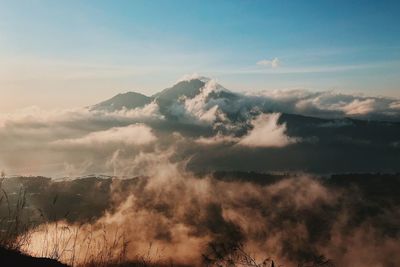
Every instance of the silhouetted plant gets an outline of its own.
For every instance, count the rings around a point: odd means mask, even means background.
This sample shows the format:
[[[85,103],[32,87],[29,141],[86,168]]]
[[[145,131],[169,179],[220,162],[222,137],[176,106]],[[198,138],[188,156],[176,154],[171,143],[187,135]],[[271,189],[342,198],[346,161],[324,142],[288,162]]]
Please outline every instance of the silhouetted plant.
[[[213,242],[209,244],[207,254],[203,254],[203,259],[204,265],[212,267],[217,266],[227,266],[231,267],[242,266],[267,267],[278,267],[275,262],[271,258],[267,258],[261,261],[259,261],[245,251],[242,244],[234,242],[228,243],[223,243]]]

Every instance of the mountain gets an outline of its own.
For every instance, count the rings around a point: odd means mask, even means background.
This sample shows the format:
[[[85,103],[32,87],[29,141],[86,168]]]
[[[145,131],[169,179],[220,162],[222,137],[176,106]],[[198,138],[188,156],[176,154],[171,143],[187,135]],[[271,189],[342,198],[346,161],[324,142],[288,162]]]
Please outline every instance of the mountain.
[[[119,94],[107,100],[90,107],[91,110],[115,111],[116,110],[141,108],[154,101],[157,103],[160,113],[168,118],[173,119],[188,112],[193,112],[193,110],[186,110],[188,106],[194,105],[197,110],[201,109],[205,112],[215,107],[233,122],[247,120],[249,115],[255,114],[276,112],[284,114],[299,115],[305,117],[333,120],[332,126],[344,126],[351,121],[337,121],[348,118],[359,120],[390,122],[395,123],[400,121],[400,100],[388,98],[361,97],[350,95],[325,93],[309,93],[302,91],[292,91],[267,94],[250,95],[231,91],[211,80],[204,77],[181,81],[151,96],[147,96],[140,93],[130,92]],[[298,120],[304,121],[303,117]],[[196,98],[194,101],[187,101]]]
[[[110,99],[97,104],[91,107],[92,110],[102,110],[111,111],[120,110],[124,108],[130,109],[139,108],[144,106],[150,103],[154,99],[151,97],[149,97],[139,93],[133,92],[126,92],[128,93],[119,94],[115,96]]]
[[[199,79],[191,79],[193,80],[179,82],[173,86],[169,88],[167,88],[158,93],[155,94],[151,97],[164,101],[168,101],[168,102],[176,100],[181,97],[184,96],[190,98],[192,98],[197,95],[200,91],[200,89],[204,87],[205,83],[206,82]]]
[[[181,81],[172,86],[161,91],[149,97],[139,93],[131,92],[117,95],[107,100],[92,106],[90,110],[98,110],[113,111],[125,108],[129,109],[140,108],[154,101],[158,104],[161,113],[170,118],[174,118],[174,104],[178,104],[182,102],[182,98],[191,99],[199,95],[201,91],[210,79],[202,78],[184,81]],[[204,105],[216,105],[231,119],[235,120],[240,114],[241,110],[245,109],[247,110],[252,108],[254,103],[250,102],[246,96],[236,93],[230,91],[219,84],[215,84],[208,93],[204,102]]]
[[[205,169],[216,170],[268,171],[273,170],[281,171],[298,170],[321,173],[342,172],[399,171],[398,164],[400,144],[400,123],[398,119],[400,112],[396,108],[400,101],[395,99],[352,96],[353,95],[306,93],[302,91],[281,92],[253,95],[229,91],[214,81],[202,79],[193,79],[180,82],[149,97],[134,92],[118,95],[92,107],[93,109],[114,110],[124,108],[138,108],[154,101],[163,119],[146,121],[146,117],[140,121],[148,124],[156,133],[179,133],[190,140],[204,140],[209,144],[203,147],[189,147],[183,152],[183,156],[192,156],[189,168],[196,171],[201,171]],[[267,139],[281,130],[282,138],[290,138],[291,142],[281,147],[250,147],[234,145],[248,134],[255,126],[254,122],[261,114],[266,115],[258,126],[262,131],[257,135],[257,139]],[[268,114],[279,112],[278,121],[268,120]],[[377,117],[393,119],[390,120],[372,120]],[[243,161],[243,156],[249,160]]]
[[[167,112],[167,108],[171,105],[176,102],[182,97],[192,98],[200,93],[201,88],[205,87],[206,81],[202,79],[195,79],[188,81],[182,81],[169,88],[164,89],[164,90],[149,97],[139,93],[133,92],[129,92],[117,95],[107,100],[97,104],[89,108],[92,110],[100,110],[111,111],[120,110],[124,108],[131,109],[140,108],[150,103],[154,100],[156,100],[159,106],[161,111]]]

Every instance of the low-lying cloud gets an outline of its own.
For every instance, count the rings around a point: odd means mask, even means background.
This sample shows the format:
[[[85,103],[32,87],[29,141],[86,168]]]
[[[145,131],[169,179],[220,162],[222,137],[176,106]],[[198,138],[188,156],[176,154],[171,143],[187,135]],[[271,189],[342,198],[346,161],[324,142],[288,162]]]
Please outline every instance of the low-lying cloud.
[[[271,114],[263,114],[254,119],[251,123],[253,128],[239,141],[239,145],[253,147],[282,147],[290,144],[296,142],[296,138],[291,138],[286,135],[286,124],[279,125],[278,121],[280,114],[276,113]]]
[[[153,133],[150,127],[143,124],[134,124],[129,126],[121,127],[115,127],[102,131],[92,132],[82,137],[73,139],[64,139],[55,141],[53,144],[57,146],[90,146],[105,145],[111,143],[123,144],[130,145],[143,145],[151,143],[156,141],[156,137]]]
[[[398,147],[393,145],[399,141],[397,121],[400,117],[399,99],[348,95],[332,92],[312,92],[303,90],[271,91],[249,94],[231,92],[213,80],[202,78],[193,82],[196,78],[188,77],[170,90],[177,90],[182,93],[191,92],[186,95],[176,96],[174,91],[171,98],[145,97],[147,102],[142,106],[129,109],[123,106],[117,110],[111,105],[102,109],[96,109],[96,105],[91,107],[59,110],[45,110],[35,107],[0,115],[0,168],[11,174],[62,176],[79,175],[90,173],[114,173],[114,167],[107,163],[116,154],[119,160],[126,160],[142,152],[173,149],[177,158],[188,158],[194,163],[189,166],[198,169],[231,169],[268,171],[307,170],[326,172],[337,171],[336,165],[323,162],[324,155],[329,154],[338,161],[351,157],[355,161],[346,171],[369,171],[392,170]],[[369,164],[357,164],[358,152],[364,157],[368,157]],[[248,167],[238,164],[243,153],[250,161]],[[302,154],[315,160],[306,162],[296,155]],[[264,164],[267,158],[270,165]],[[371,134],[378,130],[380,134]]]
[[[372,97],[357,95],[343,94],[330,91],[318,92],[313,92],[305,90],[273,90],[255,94],[265,99],[266,103],[278,111],[295,113],[314,117],[333,118],[338,118],[348,116],[357,118],[370,119],[400,120],[400,114],[397,108],[398,100],[393,98],[377,97]]]

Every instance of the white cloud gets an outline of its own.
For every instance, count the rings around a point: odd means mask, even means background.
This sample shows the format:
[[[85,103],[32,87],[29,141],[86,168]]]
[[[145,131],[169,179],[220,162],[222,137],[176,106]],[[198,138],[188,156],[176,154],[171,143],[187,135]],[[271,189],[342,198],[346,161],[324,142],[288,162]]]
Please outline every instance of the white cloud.
[[[230,136],[225,136],[221,134],[217,134],[217,135],[210,137],[201,137],[195,140],[196,143],[204,145],[209,145],[226,144],[238,143],[239,138],[234,137]]]
[[[343,109],[347,115],[362,115],[367,114],[374,110],[375,99],[367,99],[363,100],[355,99],[355,100],[348,104],[343,107]]]
[[[211,78],[208,78],[204,76],[202,76],[197,73],[191,73],[193,74],[189,74],[183,75],[179,80],[178,78],[177,83],[184,81],[189,81],[197,79],[205,83],[211,80],[209,79]]]
[[[394,102],[390,104],[390,108],[393,109],[400,110],[400,101],[396,101],[398,102]]]
[[[184,105],[186,112],[203,122],[211,123],[217,119],[221,114],[219,110],[219,105],[210,105],[207,100],[209,95],[213,92],[218,92],[224,89],[214,80],[209,80],[201,90],[199,94],[194,97],[190,99],[185,99]]]
[[[141,108],[133,109],[124,109],[116,111],[93,110],[89,108],[55,109],[48,110],[35,107],[26,108],[10,113],[0,113],[0,120],[0,167],[6,169],[9,173],[30,175],[35,174],[44,174],[58,177],[74,175],[87,170],[76,167],[86,160],[93,164],[88,165],[87,173],[96,170],[107,171],[104,167],[104,161],[116,148],[138,146],[133,149],[129,149],[130,153],[135,153],[140,150],[153,148],[148,146],[140,147],[151,142],[156,142],[155,131],[140,123],[145,123],[156,128],[164,118],[160,113],[157,102],[153,102]]]
[[[279,67],[280,63],[279,59],[276,57],[271,60],[266,60],[268,59],[261,60],[257,62],[257,65],[270,67],[275,68]]]
[[[278,124],[278,120],[281,114],[277,113],[273,113],[271,114],[261,114],[251,122],[253,126],[253,128],[247,135],[242,138],[238,144],[243,146],[254,147],[283,147],[290,144],[295,143],[297,140],[286,135],[286,124]]]
[[[80,138],[70,139],[66,139],[60,140],[53,142],[54,145],[65,146],[72,145],[85,146],[98,145],[102,145],[112,143],[121,143],[129,145],[143,145],[151,143],[156,141],[156,137],[152,132],[151,128],[143,124],[135,124],[124,127],[114,127],[107,130],[94,132],[88,134]]]
[[[118,116],[122,118],[141,119],[164,119],[164,117],[159,111],[159,107],[156,101],[152,101],[152,102],[142,107],[137,108],[133,109],[128,109],[124,107],[122,110],[118,110],[113,112],[107,112],[106,115],[113,116]],[[99,112],[103,112],[101,111],[96,111]]]
[[[371,97],[358,94],[345,94],[332,91],[325,91],[315,92],[304,90],[272,90],[259,93],[253,95],[257,97],[263,97],[265,102],[279,112],[302,114],[308,116],[313,116],[331,118],[339,118],[345,116],[352,116],[362,118],[377,118],[394,119],[399,117],[400,103],[398,99],[382,97]]]
[[[165,118],[160,113],[158,104],[154,101],[141,108],[129,109],[125,109],[114,111],[91,110],[87,108],[56,109],[47,110],[34,106],[21,109],[11,113],[0,113],[0,128],[9,125],[25,125],[41,123],[42,124],[51,125],[63,123],[96,121],[97,120],[130,121],[150,119],[157,119],[161,120]]]

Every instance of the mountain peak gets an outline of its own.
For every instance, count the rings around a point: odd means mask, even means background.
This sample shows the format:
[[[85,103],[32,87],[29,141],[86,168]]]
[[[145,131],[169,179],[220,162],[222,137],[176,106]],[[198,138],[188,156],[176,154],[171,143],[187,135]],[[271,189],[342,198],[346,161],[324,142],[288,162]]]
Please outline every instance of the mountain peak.
[[[178,99],[180,97],[184,96],[190,98],[191,98],[197,95],[204,86],[207,83],[198,79],[193,79],[189,80],[184,80],[177,83],[173,86],[169,88],[167,88],[158,93],[152,96],[158,99],[168,100],[170,101]]]
[[[91,109],[96,110],[108,110],[106,111],[120,110],[124,108],[131,109],[142,107],[149,103],[153,100],[152,98],[136,92],[130,92],[122,93],[118,94],[111,98],[98,104],[94,105]]]
[[[205,77],[192,75],[192,76],[182,79],[171,87],[165,89],[149,97],[136,92],[131,92],[121,93],[109,99],[91,107],[92,110],[100,110],[111,111],[120,110],[125,108],[128,109],[140,108],[150,103],[156,99],[161,109],[162,109],[172,104],[177,101],[182,97],[193,98],[202,92],[203,88],[215,98],[221,97],[221,95],[228,97],[233,94],[231,92],[215,82],[216,81]]]
[[[179,82],[185,81],[198,80],[204,82],[202,83],[206,83],[212,79],[204,76],[199,75],[196,73],[193,74],[191,74],[185,75],[179,79],[178,79],[176,83],[181,83]]]

